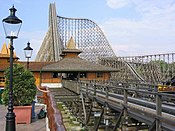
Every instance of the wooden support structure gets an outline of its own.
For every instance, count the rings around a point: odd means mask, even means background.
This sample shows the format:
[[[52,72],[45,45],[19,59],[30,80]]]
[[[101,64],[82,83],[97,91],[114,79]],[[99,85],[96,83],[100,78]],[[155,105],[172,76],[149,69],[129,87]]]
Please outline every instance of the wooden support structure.
[[[166,128],[164,124],[173,125],[169,122],[170,118],[165,119],[162,115],[162,111],[166,109],[162,105],[161,96],[165,96],[166,94],[159,93],[155,92],[139,90],[131,88],[129,88],[127,84],[118,87],[109,85],[105,85],[83,82],[79,83],[80,95],[80,99],[76,99],[77,104],[70,104],[76,100],[69,101],[68,107],[72,108],[71,113],[76,115],[78,113],[78,118],[84,127],[84,129],[90,130],[92,129],[96,130],[100,129],[104,129],[105,131],[112,130],[114,131],[120,128],[120,122],[122,129],[129,129],[133,130],[142,129],[149,129],[149,131],[153,131],[154,130],[159,131]],[[128,96],[134,92],[139,93],[144,95],[147,94],[155,95],[156,99],[156,103],[150,104],[150,102],[143,100],[139,100],[139,98],[132,98]],[[154,124],[153,122],[151,126],[151,123],[155,117]],[[173,95],[168,95],[169,98]],[[150,113],[149,110],[154,110]],[[94,119],[93,119],[92,114],[94,114]],[[134,103],[138,101],[141,103]],[[149,107],[153,105],[154,104],[154,107]],[[117,94],[119,90],[120,94]],[[145,104],[144,102],[149,102]],[[174,113],[173,111],[170,113]],[[130,101],[135,100],[137,101]],[[117,113],[117,118],[116,116]]]
[[[87,125],[89,122],[92,111],[93,104],[91,102],[90,108],[86,121],[85,125]]]
[[[128,117],[127,116],[127,109],[128,97],[127,99],[128,95],[128,91],[125,89],[124,90],[124,118]],[[125,88],[126,88],[126,87],[125,86]]]
[[[121,121],[121,119],[124,113],[124,107],[123,109],[120,113],[115,125],[113,129],[113,131],[116,131],[117,127],[118,128]]]
[[[161,95],[159,93],[156,95],[156,115],[158,116],[162,116],[162,107],[161,104],[162,106]],[[161,131],[161,122],[157,117],[156,120],[156,131]]]
[[[95,126],[95,131],[98,131],[99,126],[104,112],[104,108],[102,108],[101,111],[100,116],[98,120],[96,125]]]
[[[156,118],[150,127],[149,127],[148,131],[155,131],[156,125]]]
[[[82,92],[81,94],[81,100],[83,108],[84,118],[84,125],[86,123],[87,119],[86,111],[84,99]]]

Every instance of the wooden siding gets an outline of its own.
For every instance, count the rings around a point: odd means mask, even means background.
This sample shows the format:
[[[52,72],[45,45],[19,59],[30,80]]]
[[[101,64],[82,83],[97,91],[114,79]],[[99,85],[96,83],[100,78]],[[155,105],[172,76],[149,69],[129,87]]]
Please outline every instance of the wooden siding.
[[[103,73],[103,77],[101,77],[97,78],[96,73],[94,72],[90,73],[87,73],[87,78],[80,78],[80,80],[109,80],[110,78],[110,73],[108,72],[101,72]]]
[[[42,79],[41,83],[60,83],[61,81],[61,77],[55,78],[53,78],[53,72],[42,72],[41,77],[42,78],[41,81]]]
[[[75,53],[66,53],[64,57],[65,58],[72,58],[79,57],[77,55],[79,54]]]
[[[35,78],[36,81],[35,82],[36,86],[40,86],[40,81],[41,83],[40,76],[40,72],[33,72],[33,74]]]

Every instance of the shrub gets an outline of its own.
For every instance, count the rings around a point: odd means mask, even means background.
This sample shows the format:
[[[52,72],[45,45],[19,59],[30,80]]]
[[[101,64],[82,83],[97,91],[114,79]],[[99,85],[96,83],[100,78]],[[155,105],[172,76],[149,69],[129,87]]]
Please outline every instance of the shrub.
[[[33,73],[28,70],[25,69],[22,65],[18,64],[14,64],[13,67],[13,94],[14,106],[20,106],[31,105],[32,102],[35,97],[37,88],[36,87],[35,83],[35,79],[33,75]],[[10,74],[10,68],[7,68],[4,73],[6,81],[5,84],[5,88],[2,95],[3,104],[8,105],[9,92]]]

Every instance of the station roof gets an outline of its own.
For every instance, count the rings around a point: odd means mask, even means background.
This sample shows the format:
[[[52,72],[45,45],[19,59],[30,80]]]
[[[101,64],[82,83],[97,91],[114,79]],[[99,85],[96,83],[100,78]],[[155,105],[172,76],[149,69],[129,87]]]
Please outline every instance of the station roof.
[[[65,58],[61,60],[58,62],[50,64],[43,66],[42,70],[45,71],[52,71],[67,72],[74,71],[85,72],[83,71],[88,72],[117,72],[118,70],[114,68],[108,67],[102,65],[87,61],[81,58],[77,57],[78,58]]]

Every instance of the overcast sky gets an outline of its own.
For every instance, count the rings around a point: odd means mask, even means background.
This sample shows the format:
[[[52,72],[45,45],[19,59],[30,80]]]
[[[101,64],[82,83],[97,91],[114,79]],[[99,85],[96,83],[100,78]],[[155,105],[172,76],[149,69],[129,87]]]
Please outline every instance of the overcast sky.
[[[23,20],[23,24],[18,38],[14,41],[14,45],[17,56],[20,57],[20,60],[25,60],[23,50],[26,46],[28,41],[30,42],[32,47],[34,51],[32,58],[34,60],[37,52],[41,44],[48,29],[48,25],[49,3],[55,2],[56,6],[57,14],[61,16],[67,17],[82,18],[86,18],[90,19],[95,22],[100,26],[112,47],[117,56],[127,56],[151,54],[175,52],[175,0],[59,0],[55,1],[51,0],[1,0],[0,3],[1,10],[0,13],[0,18],[1,20],[9,15],[9,8],[11,8],[13,4],[17,10],[16,14],[19,18]],[[5,39],[4,31],[2,25],[0,27],[0,49],[4,42],[8,43],[8,39]]]

